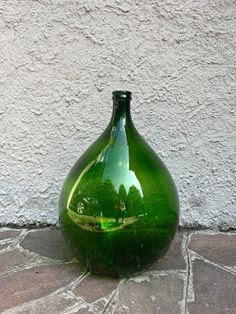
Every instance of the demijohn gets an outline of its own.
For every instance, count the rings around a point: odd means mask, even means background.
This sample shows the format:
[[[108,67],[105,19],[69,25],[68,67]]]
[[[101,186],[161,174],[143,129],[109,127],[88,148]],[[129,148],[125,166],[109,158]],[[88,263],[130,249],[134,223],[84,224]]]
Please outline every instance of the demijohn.
[[[97,273],[122,277],[129,276],[146,268],[166,253],[173,239],[178,226],[179,212],[179,206],[178,197],[174,183],[166,167],[150,146],[145,142],[136,129],[132,121],[130,111],[131,91],[113,91],[113,111],[111,119],[106,129],[100,136],[84,153],[75,164],[67,177],[62,190],[60,200],[60,227],[63,233],[65,240],[76,258],[87,266],[88,270]]]

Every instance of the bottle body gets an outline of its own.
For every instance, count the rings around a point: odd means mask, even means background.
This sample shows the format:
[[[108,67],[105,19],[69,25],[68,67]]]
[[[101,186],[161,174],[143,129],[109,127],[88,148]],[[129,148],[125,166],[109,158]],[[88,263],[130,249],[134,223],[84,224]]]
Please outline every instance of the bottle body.
[[[140,271],[150,265],[165,254],[175,234],[178,225],[179,209],[178,198],[174,183],[168,171],[162,162],[137,132],[130,118],[129,111],[126,104],[127,98],[122,99],[118,97],[117,102],[114,106],[113,117],[107,128],[94,144],[84,153],[71,170],[63,187],[60,200],[60,225],[66,241],[75,256],[92,271],[103,274],[124,277]]]

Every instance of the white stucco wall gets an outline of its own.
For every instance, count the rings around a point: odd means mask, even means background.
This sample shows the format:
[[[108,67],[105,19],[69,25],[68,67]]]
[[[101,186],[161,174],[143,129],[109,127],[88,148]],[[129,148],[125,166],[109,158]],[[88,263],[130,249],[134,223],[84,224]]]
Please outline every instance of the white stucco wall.
[[[0,224],[56,223],[58,197],[63,182],[70,168],[81,154],[102,132],[109,121],[112,109],[111,92],[116,89],[128,89],[133,92],[132,117],[138,130],[167,165],[178,187],[181,204],[181,225],[188,226],[226,227],[236,227],[235,177],[236,169],[235,129],[236,63],[236,6],[234,0],[197,0],[126,1],[104,0],[79,1],[73,0],[8,0],[0,2],[0,172]]]

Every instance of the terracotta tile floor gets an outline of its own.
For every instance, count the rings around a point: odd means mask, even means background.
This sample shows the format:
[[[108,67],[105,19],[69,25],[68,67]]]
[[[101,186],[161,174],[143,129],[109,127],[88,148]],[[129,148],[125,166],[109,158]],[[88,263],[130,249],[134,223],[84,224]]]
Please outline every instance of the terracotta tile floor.
[[[236,233],[223,233],[206,231],[192,232],[179,232],[176,237],[171,248],[166,256],[141,275],[133,278],[120,280],[111,278],[98,276],[88,273],[77,264],[66,247],[59,230],[47,228],[35,230],[0,228],[0,313],[40,314],[67,313],[123,313],[148,314],[157,313],[161,314],[176,313],[236,314]]]

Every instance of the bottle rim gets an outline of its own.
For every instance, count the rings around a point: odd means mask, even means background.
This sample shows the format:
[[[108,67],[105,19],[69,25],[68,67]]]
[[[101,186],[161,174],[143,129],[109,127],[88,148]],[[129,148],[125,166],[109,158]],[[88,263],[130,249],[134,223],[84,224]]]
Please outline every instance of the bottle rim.
[[[112,92],[113,98],[120,98],[127,99],[131,99],[132,92],[127,90],[116,90]]]

